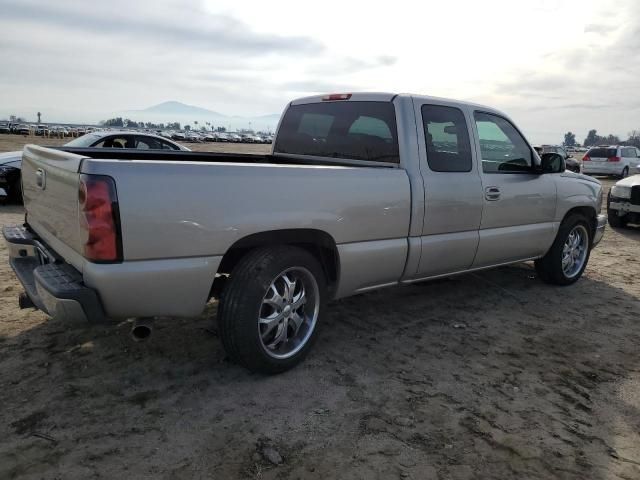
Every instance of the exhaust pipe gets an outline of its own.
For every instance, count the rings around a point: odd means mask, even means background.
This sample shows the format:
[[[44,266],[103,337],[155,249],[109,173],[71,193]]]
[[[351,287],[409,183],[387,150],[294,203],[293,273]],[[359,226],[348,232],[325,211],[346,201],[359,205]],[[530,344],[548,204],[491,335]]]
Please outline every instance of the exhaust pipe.
[[[147,340],[151,335],[153,330],[151,318],[141,318],[135,319],[131,330],[131,335],[134,341],[141,342]]]
[[[31,299],[26,293],[27,292],[23,292],[19,294],[18,300],[18,304],[20,309],[34,308],[34,309],[38,308],[36,306]]]

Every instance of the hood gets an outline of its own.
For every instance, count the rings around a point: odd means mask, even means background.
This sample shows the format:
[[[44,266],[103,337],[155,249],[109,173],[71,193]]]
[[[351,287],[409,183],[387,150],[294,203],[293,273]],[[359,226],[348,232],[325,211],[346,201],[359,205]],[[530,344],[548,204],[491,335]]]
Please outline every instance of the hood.
[[[4,164],[12,162],[21,160],[22,152],[23,151],[13,151],[15,152],[10,152],[0,153],[0,165],[4,165]]]
[[[566,171],[561,174],[564,176],[585,180],[598,185],[601,185],[601,181],[593,177],[579,173],[576,173],[569,170],[564,170]]]
[[[640,185],[640,174],[635,174],[637,175],[628,176],[628,177],[618,181],[615,185],[620,186],[626,186],[630,187]]]

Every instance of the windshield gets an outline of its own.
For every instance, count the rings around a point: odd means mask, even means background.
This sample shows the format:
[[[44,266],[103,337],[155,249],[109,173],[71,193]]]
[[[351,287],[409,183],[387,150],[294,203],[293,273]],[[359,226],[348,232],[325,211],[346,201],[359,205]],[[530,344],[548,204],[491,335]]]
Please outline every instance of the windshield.
[[[100,135],[90,134],[86,134],[71,141],[64,145],[66,146],[82,148],[89,147],[102,138]]]

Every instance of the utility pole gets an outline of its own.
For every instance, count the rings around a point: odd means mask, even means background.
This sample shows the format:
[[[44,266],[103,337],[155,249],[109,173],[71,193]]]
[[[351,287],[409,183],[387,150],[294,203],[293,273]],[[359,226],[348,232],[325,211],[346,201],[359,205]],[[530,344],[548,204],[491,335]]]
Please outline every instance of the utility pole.
[[[41,112],[37,112],[38,122],[36,123],[40,124],[41,122]]]

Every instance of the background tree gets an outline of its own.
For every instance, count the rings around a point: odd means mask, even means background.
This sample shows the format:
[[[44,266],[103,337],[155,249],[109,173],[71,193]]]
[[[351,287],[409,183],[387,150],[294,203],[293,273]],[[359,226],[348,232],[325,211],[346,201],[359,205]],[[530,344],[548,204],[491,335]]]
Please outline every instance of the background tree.
[[[597,141],[599,137],[597,134],[597,130],[595,129],[591,129],[593,130],[589,130],[588,134],[583,143],[584,146],[591,146],[597,144]]]
[[[108,119],[101,122],[100,122],[103,126],[110,127],[123,127],[124,125],[122,117],[115,117],[117,118]]]
[[[564,145],[568,147],[576,146],[575,145],[576,143],[575,138],[575,134],[570,131],[564,135]]]
[[[628,140],[625,142],[629,145],[636,146],[634,147],[640,148],[640,130],[632,130],[628,135]]]
[[[620,139],[619,137],[615,135],[610,134],[606,137],[603,137],[604,142],[603,143],[611,145],[617,145],[621,143]]]

